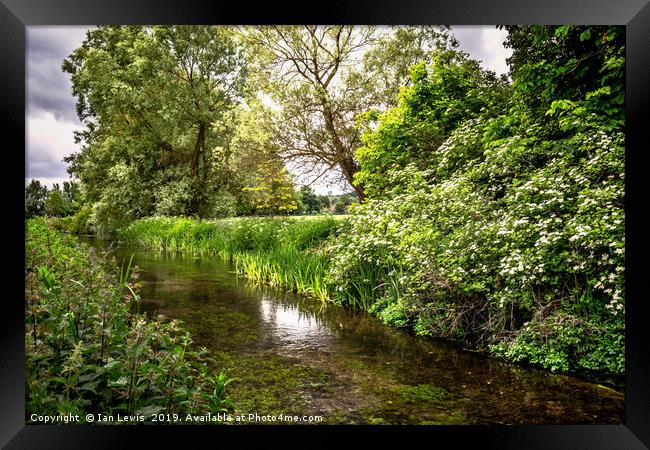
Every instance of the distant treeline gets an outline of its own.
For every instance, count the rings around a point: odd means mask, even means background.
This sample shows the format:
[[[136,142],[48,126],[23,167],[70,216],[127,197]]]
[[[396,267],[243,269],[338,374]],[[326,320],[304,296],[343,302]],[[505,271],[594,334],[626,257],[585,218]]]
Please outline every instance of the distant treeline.
[[[189,216],[206,219],[243,215],[323,211],[334,199],[315,196],[306,188],[297,192],[284,163],[300,161],[303,171],[316,177],[329,169],[350,185],[358,202],[346,209],[351,213],[324,245],[262,254],[247,259],[250,273],[259,271],[261,279],[296,279],[293,272],[276,269],[274,258],[290,264],[299,250],[319,256],[315,262],[305,256],[301,264],[323,274],[310,280],[318,285],[318,295],[347,306],[364,308],[391,325],[410,328],[419,335],[448,338],[486,349],[509,360],[535,364],[556,371],[581,371],[622,375],[625,370],[625,29],[620,26],[507,26],[506,48],[512,49],[509,76],[498,76],[462,52],[446,27],[260,27],[240,29],[213,27],[99,27],[63,65],[71,75],[79,113],[88,128],[79,135],[84,148],[67,160],[80,181],[91,227],[100,235],[112,235],[136,222],[138,233],[166,244],[178,245],[157,232],[177,232],[192,243],[191,229],[209,233],[208,227],[149,216]],[[260,233],[276,228],[252,221],[223,233]],[[334,209],[342,210],[351,197],[335,200]]]

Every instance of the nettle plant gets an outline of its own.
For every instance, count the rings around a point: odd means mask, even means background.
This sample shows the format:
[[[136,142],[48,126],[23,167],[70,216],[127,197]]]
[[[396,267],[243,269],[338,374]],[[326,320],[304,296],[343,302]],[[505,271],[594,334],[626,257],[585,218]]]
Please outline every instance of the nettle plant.
[[[27,222],[26,259],[26,371],[27,413],[51,414],[58,413],[118,413],[150,416],[156,413],[224,412],[235,406],[225,395],[225,387],[230,381],[223,372],[217,374],[214,361],[209,358],[205,349],[193,350],[191,338],[178,321],[169,321],[162,316],[150,318],[138,313],[138,268],[128,261],[103,260],[88,247],[52,229],[41,219],[34,219]]]

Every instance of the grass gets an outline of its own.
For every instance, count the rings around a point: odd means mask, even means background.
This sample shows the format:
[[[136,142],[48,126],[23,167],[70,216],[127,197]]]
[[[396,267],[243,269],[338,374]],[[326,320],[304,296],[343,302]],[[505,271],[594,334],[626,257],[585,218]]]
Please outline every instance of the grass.
[[[203,221],[187,218],[154,217],[137,220],[119,232],[120,239],[136,243],[143,247],[166,251],[180,251],[195,255],[218,256],[232,262],[237,273],[253,281],[274,286],[284,287],[326,301],[330,299],[329,288],[324,280],[330,262],[323,245],[326,239],[337,231],[339,223],[346,218],[340,216],[303,216],[305,217],[233,218],[210,221]]]

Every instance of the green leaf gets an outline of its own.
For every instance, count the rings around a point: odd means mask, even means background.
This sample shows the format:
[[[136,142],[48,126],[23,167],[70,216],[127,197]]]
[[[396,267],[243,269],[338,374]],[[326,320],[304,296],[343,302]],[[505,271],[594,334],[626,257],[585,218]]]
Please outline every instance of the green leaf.
[[[118,360],[112,360],[108,362],[103,366],[104,369],[109,370],[111,369],[120,363]]]
[[[49,379],[52,382],[56,382],[60,383],[65,384],[67,383],[67,379],[66,379],[62,377],[53,377]]]
[[[84,383],[86,384],[80,386],[79,388],[80,390],[84,390],[92,392],[95,394],[97,394],[97,393],[96,389],[98,384],[97,382],[92,382],[94,383]]]
[[[563,38],[567,36],[570,26],[568,25],[558,27],[555,31],[555,36],[559,38]]]
[[[125,376],[123,376],[114,381],[110,381],[108,384],[109,386],[116,387],[122,387],[127,385],[128,383],[128,378]]]
[[[161,406],[154,405],[150,405],[141,408],[135,411],[135,415],[142,415],[146,417],[149,416],[157,414],[164,410],[165,408]]]

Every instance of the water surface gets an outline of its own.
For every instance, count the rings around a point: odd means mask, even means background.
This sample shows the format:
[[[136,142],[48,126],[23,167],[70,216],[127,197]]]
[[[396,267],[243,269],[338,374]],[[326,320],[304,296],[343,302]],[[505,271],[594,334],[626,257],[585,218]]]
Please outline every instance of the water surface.
[[[452,344],[415,337],[405,331],[389,327],[363,312],[349,311],[334,305],[325,306],[316,300],[270,288],[256,286],[231,272],[232,268],[222,260],[140,250],[123,247],[114,252],[120,259],[135,252],[134,263],[140,267],[143,286],[141,290],[142,307],[148,314],[163,314],[183,321],[197,346],[205,346],[216,360],[215,370],[225,370],[237,380],[228,386],[229,393],[242,413],[305,415],[322,415],[325,423],[382,424],[619,424],[624,422],[624,398],[621,393],[580,379],[507,364],[488,356],[460,349]]]

